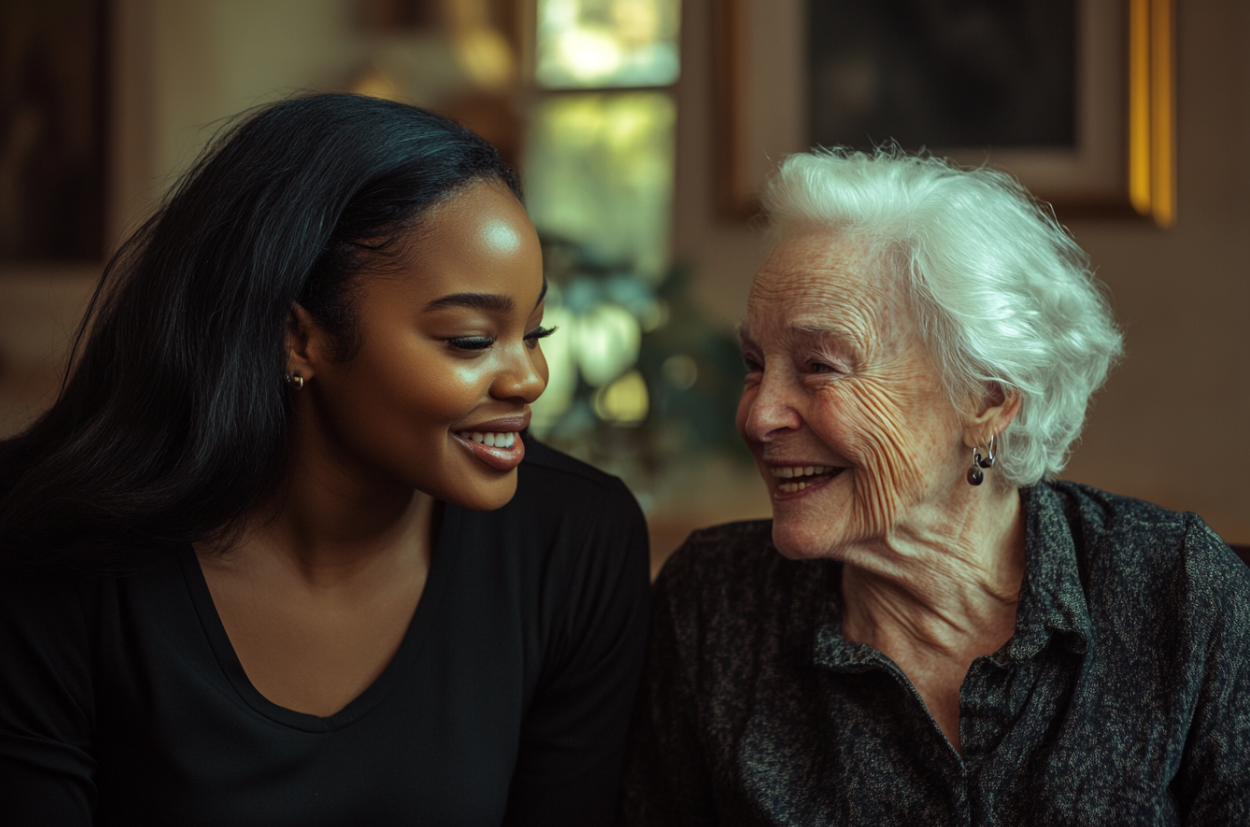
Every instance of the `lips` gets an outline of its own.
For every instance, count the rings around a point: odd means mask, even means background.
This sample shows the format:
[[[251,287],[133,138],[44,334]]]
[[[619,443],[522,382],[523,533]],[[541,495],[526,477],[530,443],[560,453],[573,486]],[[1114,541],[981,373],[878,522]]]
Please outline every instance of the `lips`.
[[[771,475],[778,480],[775,497],[790,497],[823,486],[847,469],[843,467],[813,464],[811,465],[769,465],[768,469]]]
[[[529,425],[529,412],[521,416],[504,417],[473,424],[453,431],[451,436],[477,459],[496,471],[507,472],[516,468],[524,458],[525,448],[520,432]]]

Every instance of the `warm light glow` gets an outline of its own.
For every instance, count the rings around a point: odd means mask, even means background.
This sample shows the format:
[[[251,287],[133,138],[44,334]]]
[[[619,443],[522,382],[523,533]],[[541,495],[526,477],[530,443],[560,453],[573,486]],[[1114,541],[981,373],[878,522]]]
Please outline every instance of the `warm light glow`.
[[[531,406],[532,413],[531,428],[541,437],[551,429],[568,408],[574,397],[578,382],[578,367],[570,346],[572,340],[571,331],[575,323],[573,314],[566,308],[552,305],[558,303],[558,287],[552,285],[548,292],[546,309],[543,322],[545,326],[558,328],[557,332],[540,343],[549,371],[549,378],[545,391]]]
[[[687,390],[694,386],[698,378],[698,370],[697,363],[688,356],[679,354],[670,357],[664,361],[661,367],[661,373],[667,383],[678,390]]]
[[[1176,194],[1175,189],[1173,22],[1171,0],[1129,0],[1129,198],[1133,209],[1143,215],[1152,216],[1161,227],[1171,226],[1175,221]]]
[[[619,47],[609,33],[588,28],[578,28],[563,33],[556,41],[556,58],[560,66],[583,85],[588,85],[617,71],[622,61]]]
[[[375,66],[368,66],[349,87],[349,91],[360,95],[388,100],[402,101],[405,96],[401,85],[390,74]]]
[[[667,268],[669,222],[673,182],[675,105],[666,93],[633,93],[564,95],[543,100],[534,109],[524,165],[527,181],[527,207],[540,232],[580,242],[603,260],[632,268],[647,279],[658,280]]]
[[[634,316],[618,305],[605,303],[596,306],[588,313],[576,319],[570,338],[574,340],[572,346],[583,376],[590,385],[598,387],[611,381],[636,362],[641,342],[641,330]]]
[[[540,85],[550,88],[576,88],[668,85],[676,81],[680,70],[678,38],[680,14],[680,0],[537,0],[536,77]]]
[[[1144,216],[1150,213],[1151,196],[1150,95],[1150,39],[1149,0],[1131,0],[1129,14],[1130,111],[1129,116],[1130,141],[1129,150],[1129,192],[1132,208]]]
[[[477,87],[492,91],[506,91],[512,84],[515,74],[515,63],[512,51],[504,36],[493,28],[481,27],[464,31],[453,38],[453,49],[458,64],[465,74]]]
[[[1168,227],[1175,223],[1176,198],[1174,90],[1175,74],[1172,49],[1174,40],[1171,0],[1155,0],[1152,4],[1151,32],[1152,38],[1152,132],[1153,166],[1152,173],[1154,218],[1161,227]]]
[[[631,370],[606,387],[599,390],[594,396],[593,405],[596,414],[603,420],[617,425],[632,426],[641,424],[646,418],[649,408],[649,396],[645,382],[641,374],[636,370]]]

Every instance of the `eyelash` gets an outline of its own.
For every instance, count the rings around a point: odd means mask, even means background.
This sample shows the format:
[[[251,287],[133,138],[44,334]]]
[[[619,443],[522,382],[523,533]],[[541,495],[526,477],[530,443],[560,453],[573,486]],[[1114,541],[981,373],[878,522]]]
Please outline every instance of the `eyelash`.
[[[496,339],[489,337],[453,337],[445,340],[453,349],[473,351],[484,350],[492,347]],[[538,327],[528,333],[523,337],[527,344],[536,342],[553,334],[559,327],[548,328]]]
[[[828,373],[837,374],[843,373],[840,368],[827,362],[814,360],[806,364],[806,371],[816,374],[824,374]],[[744,354],[742,358],[744,367],[748,374],[757,372],[763,369],[762,365],[758,359],[751,354]]]

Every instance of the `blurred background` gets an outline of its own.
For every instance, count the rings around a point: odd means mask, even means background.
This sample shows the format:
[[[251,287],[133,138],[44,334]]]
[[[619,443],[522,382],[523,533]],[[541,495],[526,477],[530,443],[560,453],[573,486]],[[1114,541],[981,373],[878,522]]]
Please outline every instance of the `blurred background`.
[[[725,131],[754,128],[725,119],[724,14],[739,0],[39,0],[5,0],[0,10],[0,438],[17,432],[53,400],[73,330],[108,253],[144,216],[226,119],[249,107],[304,91],[353,91],[401,100],[447,112],[491,140],[522,173],[529,210],[543,238],[550,288],[548,317],[561,331],[544,343],[553,376],[531,426],[545,440],[626,479],[648,514],[657,565],[693,527],[769,514],[768,501],[732,425],[742,373],[733,332],[762,253],[759,227],[725,205]],[[1177,219],[1169,229],[1126,215],[1059,214],[1098,269],[1127,338],[1127,357],[1098,397],[1065,477],[1200,514],[1230,542],[1250,542],[1250,213],[1250,5],[1242,0],[1187,0],[1176,9]],[[772,25],[755,32],[756,51],[791,56],[807,48],[802,28]]]

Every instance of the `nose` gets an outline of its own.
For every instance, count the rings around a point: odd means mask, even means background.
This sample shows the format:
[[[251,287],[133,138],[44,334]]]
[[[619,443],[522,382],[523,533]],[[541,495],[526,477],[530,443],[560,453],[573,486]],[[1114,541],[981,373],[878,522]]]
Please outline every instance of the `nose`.
[[[508,354],[506,363],[497,375],[491,386],[491,395],[498,399],[519,400],[527,404],[532,403],[540,396],[545,389],[548,381],[548,366],[539,346],[529,347],[524,344]]]
[[[791,431],[797,430],[802,427],[803,419],[795,403],[793,390],[784,377],[772,371],[765,370],[762,378],[758,384],[745,388],[739,406],[738,426],[744,439],[754,442],[770,442]]]

